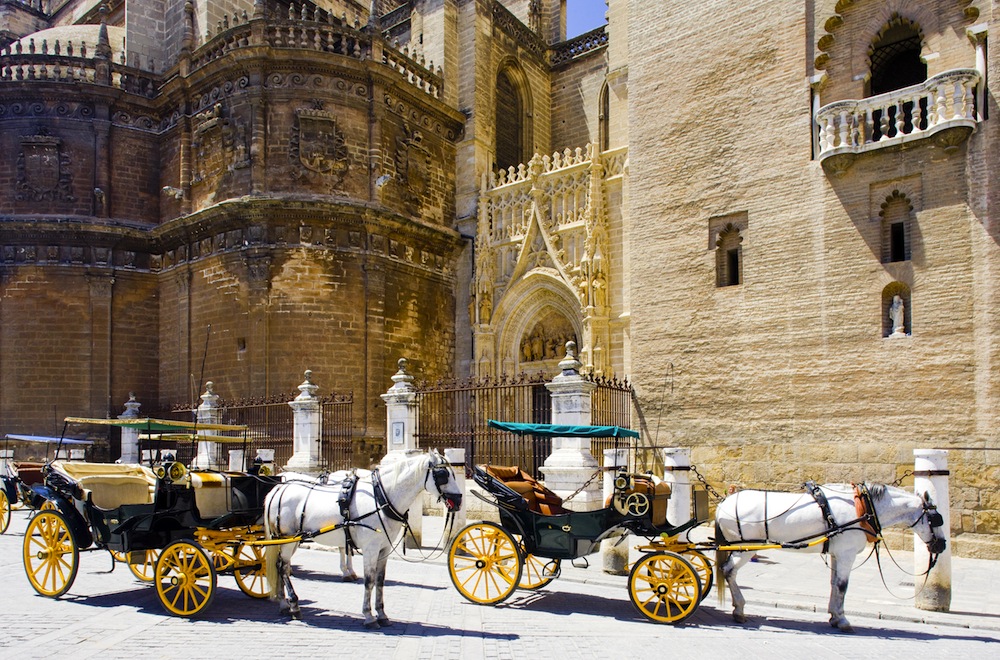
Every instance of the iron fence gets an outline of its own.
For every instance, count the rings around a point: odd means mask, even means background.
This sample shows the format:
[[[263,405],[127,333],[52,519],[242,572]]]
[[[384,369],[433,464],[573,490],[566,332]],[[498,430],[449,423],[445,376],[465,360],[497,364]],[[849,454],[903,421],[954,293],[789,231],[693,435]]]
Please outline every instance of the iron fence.
[[[487,463],[518,466],[538,478],[543,478],[539,469],[551,452],[551,438],[536,436],[516,436],[488,427],[488,419],[529,423],[551,423],[551,396],[545,385],[550,380],[543,374],[528,375],[523,373],[515,377],[450,380],[417,384],[418,394],[416,439],[419,446],[424,449],[465,448],[467,471],[475,464]],[[594,425],[615,425],[631,428],[632,387],[627,382],[610,379],[594,378],[597,387],[592,396],[592,412]],[[592,450],[598,459],[605,448],[629,448],[631,458],[635,453],[635,441],[609,438],[592,441]]]
[[[248,427],[248,444],[247,459],[252,460],[258,449],[269,449],[274,451],[274,463],[278,466],[285,465],[294,453],[294,411],[288,404],[296,395],[284,394],[255,399],[251,399],[228,402],[220,401],[220,422],[228,424],[242,424]],[[320,399],[320,446],[321,468],[331,471],[350,468],[352,464],[353,408],[353,393],[341,394],[334,393]],[[190,407],[177,407],[162,416],[170,419],[193,420],[196,413]],[[216,450],[222,453],[213,458],[223,465],[228,465],[228,456],[223,453],[230,448],[219,445]]]

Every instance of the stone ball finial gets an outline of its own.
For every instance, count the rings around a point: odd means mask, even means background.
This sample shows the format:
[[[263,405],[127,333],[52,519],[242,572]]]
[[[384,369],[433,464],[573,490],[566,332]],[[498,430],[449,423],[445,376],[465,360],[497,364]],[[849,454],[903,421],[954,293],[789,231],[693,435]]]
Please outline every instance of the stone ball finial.
[[[568,357],[575,357],[576,351],[577,346],[575,341],[570,340],[565,343],[566,355]]]
[[[307,383],[312,384],[312,371],[307,369],[304,373],[304,377],[305,381],[303,382]]]
[[[579,377],[579,370],[583,365],[576,357],[576,350],[577,346],[575,341],[570,340],[566,342],[565,346],[566,350],[566,355],[562,361],[558,364],[561,373],[556,379],[564,379],[572,377]]]
[[[211,381],[207,381],[205,385],[207,394],[214,394],[214,383]]]
[[[405,374],[407,373],[408,360],[404,357],[401,357],[397,362],[398,370],[400,373]]]

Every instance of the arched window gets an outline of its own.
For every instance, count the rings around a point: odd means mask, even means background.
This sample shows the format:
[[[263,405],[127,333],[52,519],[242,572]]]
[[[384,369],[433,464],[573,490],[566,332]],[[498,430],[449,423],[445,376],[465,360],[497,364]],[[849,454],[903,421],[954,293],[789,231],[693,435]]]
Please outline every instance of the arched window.
[[[872,43],[869,53],[870,73],[868,84],[869,97],[879,95],[921,83],[927,79],[927,65],[921,59],[922,40],[918,29],[913,23],[897,15],[883,28]],[[927,128],[927,101],[922,97],[919,103],[919,112],[915,113],[914,103],[910,101],[903,104],[903,134],[910,134],[914,129],[914,120],[921,130]],[[897,109],[893,107],[884,122],[881,109],[873,113],[873,139],[876,141],[883,137],[895,137],[899,130],[896,119]]]
[[[716,243],[716,265],[717,287],[735,286],[741,284],[743,280],[742,257],[742,238],[739,228],[730,223],[719,231]]]
[[[883,263],[906,261],[911,260],[912,210],[912,205],[904,194],[895,190],[882,204],[880,213],[881,221],[881,259]]]
[[[896,90],[923,82],[927,77],[927,66],[921,59],[921,39],[918,29],[908,21],[897,16],[883,29],[872,43],[870,55],[870,72],[869,89],[872,96]]]
[[[599,99],[599,124],[598,128],[599,134],[599,143],[601,151],[607,151],[610,147],[610,98],[609,87],[606,82],[602,87]]]
[[[512,166],[516,167],[527,160],[524,151],[524,104],[518,87],[511,78],[507,70],[503,70],[498,73],[496,87],[496,129],[495,134],[496,144],[495,155],[497,168],[507,169]]]

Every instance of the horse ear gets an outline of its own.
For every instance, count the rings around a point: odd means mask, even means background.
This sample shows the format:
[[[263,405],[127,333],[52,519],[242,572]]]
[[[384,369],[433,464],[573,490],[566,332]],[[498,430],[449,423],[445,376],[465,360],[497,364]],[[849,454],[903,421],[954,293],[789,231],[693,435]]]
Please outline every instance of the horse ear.
[[[931,499],[928,491],[924,491],[923,496],[924,501],[928,503],[930,503]]]

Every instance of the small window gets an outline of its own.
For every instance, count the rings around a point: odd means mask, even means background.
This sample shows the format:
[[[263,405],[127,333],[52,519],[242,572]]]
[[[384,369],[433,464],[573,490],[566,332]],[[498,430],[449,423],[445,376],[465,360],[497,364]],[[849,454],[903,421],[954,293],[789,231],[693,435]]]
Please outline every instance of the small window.
[[[738,227],[731,223],[727,224],[719,230],[716,242],[716,287],[736,286],[742,284],[742,242],[743,238]]]
[[[904,227],[904,222],[897,222],[890,225],[890,261],[894,262],[906,260],[905,254]]]
[[[905,195],[898,191],[894,191],[883,204],[880,212],[882,227],[881,233],[882,253],[881,257],[883,263],[907,261],[911,259],[911,245],[912,205]]]

